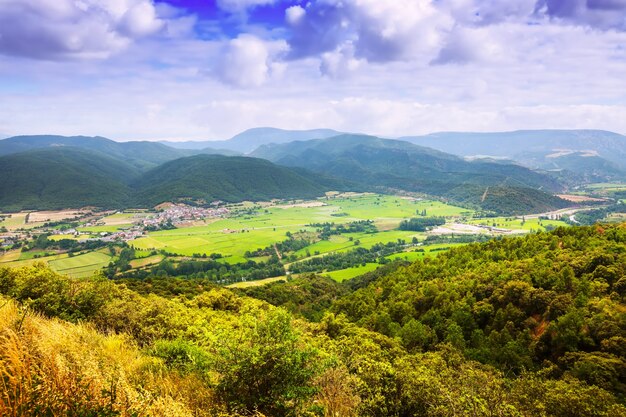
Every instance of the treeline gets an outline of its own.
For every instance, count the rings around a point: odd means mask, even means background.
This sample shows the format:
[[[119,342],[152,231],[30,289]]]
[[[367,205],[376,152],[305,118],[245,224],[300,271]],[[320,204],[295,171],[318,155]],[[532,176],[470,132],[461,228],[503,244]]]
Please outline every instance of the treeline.
[[[333,222],[315,223],[309,224],[308,226],[316,228],[321,240],[328,240],[331,236],[349,233],[376,233],[377,230],[372,220],[359,220],[361,221],[356,221],[345,224],[341,224],[337,225]]]
[[[411,231],[424,232],[429,228],[444,225],[446,221],[444,217],[426,217],[424,218],[412,218],[408,220],[403,220],[399,226],[399,230],[407,231]]]
[[[242,263],[232,264],[217,261],[213,259],[201,260],[185,260],[176,262],[166,259],[148,269],[133,269],[120,267],[120,261],[111,264],[105,271],[105,275],[111,278],[129,278],[140,279],[174,277],[185,277],[191,279],[205,279],[213,283],[226,284],[237,282],[261,279],[285,275],[285,269],[275,255],[266,262],[257,262],[250,260]],[[119,259],[128,262],[132,257],[122,252]]]
[[[626,204],[617,203],[607,207],[592,210],[576,212],[573,216],[573,220],[569,216],[565,216],[561,219],[569,224],[578,225],[592,225],[598,222],[607,221],[608,216],[614,213],[626,213]]]
[[[274,245],[270,245],[264,248],[260,248],[255,251],[246,251],[244,255],[247,258],[265,256],[277,256],[277,251],[282,254],[292,253],[309,246],[312,242],[311,240],[300,236],[299,233],[297,238],[289,232],[287,232],[288,239],[277,243]]]
[[[99,240],[91,240],[79,241],[72,239],[49,240],[49,234],[44,233],[37,236],[34,240],[23,248],[27,250],[39,249],[44,250],[60,250],[72,253],[76,252],[93,250],[111,245],[110,243]]]
[[[293,263],[289,266],[290,272],[295,273],[318,272],[325,271],[327,272],[344,269],[376,262],[380,264],[391,262],[385,257],[403,250],[407,245],[406,240],[398,239],[396,242],[378,243],[369,248],[357,247],[356,249],[341,253],[333,253],[326,255],[314,257],[299,262]]]

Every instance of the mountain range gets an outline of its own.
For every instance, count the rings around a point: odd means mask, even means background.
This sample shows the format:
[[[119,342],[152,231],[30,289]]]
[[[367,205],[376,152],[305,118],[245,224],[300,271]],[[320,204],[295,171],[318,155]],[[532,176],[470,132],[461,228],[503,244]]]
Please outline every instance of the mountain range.
[[[562,186],[553,178],[518,165],[479,161],[470,162],[456,156],[402,141],[385,139],[363,135],[342,135],[330,138],[306,141],[297,141],[280,145],[274,144],[262,146],[250,155],[270,160],[280,165],[305,168],[315,172],[321,172],[351,181],[372,185],[426,193],[504,213],[512,213],[520,211],[539,211],[565,205],[559,199],[547,193],[562,191]],[[533,198],[519,199],[520,190],[526,190],[525,195],[533,194]]]
[[[624,179],[625,136],[603,131],[524,131],[504,133],[442,133],[396,140],[364,135],[346,134],[327,129],[292,131],[270,128],[259,128],[245,131],[229,140],[197,143],[117,142],[102,137],[20,136],[0,140],[0,209],[8,210],[76,207],[90,205],[104,207],[151,206],[165,201],[183,199],[239,201],[318,196],[329,190],[402,190],[429,194],[462,204],[503,214],[543,211],[561,207],[567,203],[552,195],[582,183]],[[249,157],[231,156],[243,153]]]
[[[267,200],[275,198],[309,198],[322,195],[327,188],[313,179],[289,168],[277,166],[262,159],[213,155],[198,155],[176,159],[151,170],[143,171],[129,163],[98,152],[71,147],[32,150],[0,157],[0,210],[15,211],[29,209],[57,209],[93,206],[104,208],[151,207],[167,201],[194,200],[236,202],[246,200]]]

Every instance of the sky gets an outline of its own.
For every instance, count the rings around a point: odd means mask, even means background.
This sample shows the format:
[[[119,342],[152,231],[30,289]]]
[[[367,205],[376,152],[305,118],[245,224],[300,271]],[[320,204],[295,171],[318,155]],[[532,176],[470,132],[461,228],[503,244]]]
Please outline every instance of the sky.
[[[626,134],[626,0],[0,0],[0,137],[25,134],[97,135],[119,140],[199,140],[226,139],[250,127],[268,126],[289,129],[329,128],[394,137],[442,131],[498,131],[541,128],[604,129]]]

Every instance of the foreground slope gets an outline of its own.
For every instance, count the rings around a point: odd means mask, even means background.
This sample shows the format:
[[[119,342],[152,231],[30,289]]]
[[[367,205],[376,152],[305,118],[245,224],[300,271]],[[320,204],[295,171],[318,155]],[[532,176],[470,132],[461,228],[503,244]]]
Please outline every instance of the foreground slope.
[[[496,163],[480,161],[470,162],[449,154],[405,142],[360,135],[342,135],[326,139],[294,142],[281,145],[265,145],[256,150],[252,155],[270,160],[281,165],[302,167],[360,183],[422,192],[453,199],[503,213],[520,213],[534,211],[543,211],[564,206],[563,201],[546,193],[559,190],[560,186],[554,179],[514,164]]]
[[[106,208],[116,208],[128,206],[130,200],[128,183],[136,179],[140,172],[133,166],[105,155],[74,148],[65,147],[30,151],[0,157],[0,206],[4,210],[47,209],[78,208],[88,206],[94,206]]]
[[[326,188],[312,180],[288,168],[280,167],[261,159],[241,157],[229,157],[213,155],[199,155],[168,162],[147,173],[134,184],[137,202],[142,205],[153,206],[166,201],[172,201],[184,198],[199,199],[207,201],[220,200],[230,202],[249,200],[268,200],[276,198],[309,198],[323,195]]]
[[[216,287],[206,280],[180,279],[136,281],[148,294],[142,295],[100,277],[75,281],[55,274],[41,265],[14,270],[0,269],[0,415],[240,416],[245,415],[285,416],[316,415],[380,417],[387,416],[624,416],[624,341],[626,329],[624,299],[626,227],[619,226],[570,229],[472,246],[350,285],[348,295],[337,291],[331,309],[316,323],[294,318],[284,310]],[[303,293],[310,290],[303,278],[284,289]],[[149,294],[157,286],[168,289],[169,296]]]

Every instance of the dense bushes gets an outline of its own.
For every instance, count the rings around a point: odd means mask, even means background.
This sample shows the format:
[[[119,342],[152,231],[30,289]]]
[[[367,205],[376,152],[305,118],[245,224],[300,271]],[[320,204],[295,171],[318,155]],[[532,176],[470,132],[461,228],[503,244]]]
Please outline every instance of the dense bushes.
[[[193,291],[186,280],[177,280],[182,289],[163,288],[164,297],[149,293],[149,286],[140,286],[145,296],[100,277],[79,281],[60,276],[41,265],[12,270],[0,269],[0,397],[0,414],[19,416],[57,415],[78,416],[225,416],[229,415],[306,416],[624,416],[625,335],[624,297],[626,293],[626,228],[606,227],[559,229],[552,233],[474,245],[407,266],[388,266],[385,271],[345,286],[313,278],[246,292],[316,319],[317,323],[296,319],[281,308],[208,285]]]

